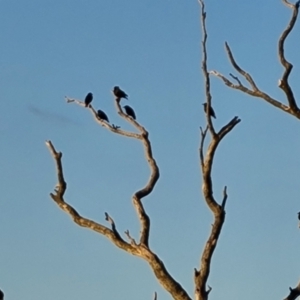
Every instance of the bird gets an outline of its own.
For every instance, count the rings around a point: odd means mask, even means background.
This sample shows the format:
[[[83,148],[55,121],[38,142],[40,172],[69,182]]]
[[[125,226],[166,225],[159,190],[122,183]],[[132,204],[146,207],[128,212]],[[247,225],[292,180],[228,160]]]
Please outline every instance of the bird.
[[[115,86],[113,89],[113,93],[116,97],[116,98],[120,100],[122,98],[124,98],[128,100],[128,96],[124,91],[119,88],[119,86]]]
[[[4,300],[4,294],[0,289],[0,300]]]
[[[300,222],[300,212],[298,212],[298,218]]]
[[[92,102],[93,98],[93,94],[92,93],[88,93],[85,98],[85,102],[84,100],[85,104],[85,107],[88,107],[91,102]]]
[[[124,105],[124,108],[126,112],[126,114],[134,119],[136,119],[136,116],[134,111],[130,106],[126,105],[125,107]]]
[[[109,122],[109,120],[106,114],[102,110],[98,110],[97,112],[97,116],[100,118],[98,119],[105,120],[108,122]]]
[[[216,118],[215,112],[214,111],[212,107],[210,105],[209,111],[209,115],[214,118]],[[205,114],[207,110],[207,103],[203,103]]]

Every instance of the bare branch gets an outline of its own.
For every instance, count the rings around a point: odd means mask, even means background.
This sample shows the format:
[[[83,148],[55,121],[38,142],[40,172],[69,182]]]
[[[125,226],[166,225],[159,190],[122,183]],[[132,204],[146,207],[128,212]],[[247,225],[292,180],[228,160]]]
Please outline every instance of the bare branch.
[[[96,122],[107,129],[114,133],[128,137],[137,139],[141,139],[140,135],[136,133],[125,131],[120,129],[120,127],[113,124],[111,125],[105,121],[98,118],[96,110],[95,110],[91,104],[88,105],[90,106],[86,108],[84,103],[84,102],[81,101],[73,98],[65,97],[67,103],[74,103],[86,109],[89,109],[93,116]]]
[[[213,161],[216,150],[220,142],[240,121],[239,117],[234,117],[229,123],[222,127],[218,133],[214,130],[208,108],[206,112],[208,125],[204,131],[200,128],[201,132],[200,153],[201,168],[203,180],[202,189],[206,203],[214,216],[214,222],[212,226],[212,229],[201,256],[200,268],[194,270],[195,294],[195,300],[207,300],[211,289],[207,284],[210,271],[211,261],[225,218],[225,206],[227,198],[226,186],[223,193],[224,194],[222,204],[218,204],[213,195],[213,190],[211,174]],[[203,32],[202,50],[203,54],[203,59],[202,63],[205,82],[207,107],[209,107],[211,103],[211,99],[209,75],[210,74],[207,70],[207,62],[206,43],[207,37],[205,21],[206,17],[204,1],[203,0],[199,0],[201,7],[201,17]],[[208,128],[210,131],[212,136],[204,158],[204,142]],[[225,83],[235,86],[234,84],[224,77],[223,76]],[[233,78],[240,84],[236,87],[242,86],[240,82],[237,78]],[[238,70],[245,75],[245,73],[240,69]]]
[[[258,97],[264,100],[274,106],[294,116],[300,120],[300,110],[297,105],[293,92],[289,84],[288,79],[293,67],[291,63],[286,60],[284,52],[284,44],[287,37],[294,27],[296,20],[297,20],[300,1],[297,1],[295,5],[286,0],[281,1],[294,11],[290,21],[286,28],[281,35],[279,39],[278,45],[278,49],[279,59],[285,70],[282,77],[279,81],[278,85],[284,92],[286,96],[287,100],[289,104],[288,106],[273,98],[258,88],[251,75],[242,69],[237,63],[227,42],[225,44],[226,51],[228,55],[230,61],[235,70],[243,76],[250,85],[251,89],[243,85],[241,81],[235,76],[231,74],[229,75],[239,84],[235,84],[223,75],[216,71],[210,71],[209,73],[223,80],[224,83],[231,88],[239,90],[254,97]]]
[[[278,46],[278,52],[279,58],[281,63],[285,69],[284,73],[281,80],[279,80],[279,87],[285,92],[290,108],[296,112],[300,110],[299,109],[296,103],[296,101],[294,97],[293,92],[288,82],[288,79],[293,67],[291,63],[286,60],[284,52],[284,44],[287,37],[292,30],[294,26],[297,19],[299,6],[300,1],[299,1],[294,5],[285,0],[282,1],[289,7],[293,9],[293,14],[289,23],[286,28],[283,32],[279,39]]]
[[[230,73],[229,75],[235,80],[237,81],[240,86],[242,86],[242,84],[238,77],[237,77]]]
[[[300,280],[298,284],[294,289],[290,287],[289,289],[290,291],[289,295],[283,300],[293,300],[297,299],[300,295]]]
[[[148,262],[152,269],[156,277],[159,281],[163,288],[170,293],[175,300],[191,300],[191,299],[181,285],[173,279],[166,269],[163,262],[159,259],[159,257],[148,248],[143,245],[140,245],[139,248],[140,248],[142,253],[142,257]]]
[[[69,204],[64,200],[63,196],[66,190],[67,185],[65,182],[63,174],[62,163],[61,164],[62,153],[56,151],[51,141],[47,141],[46,144],[48,148],[56,163],[57,168],[58,184],[57,183],[58,188],[55,190],[55,194],[51,193],[50,196],[57,204],[61,209],[70,215],[74,222],[78,224],[79,226],[88,228],[105,236],[110,240],[118,247],[134,255],[139,255],[138,251],[133,247],[124,241],[117,232],[116,229],[112,230],[98,223],[83,217]],[[114,224],[113,220],[107,215],[110,220],[111,224]]]
[[[107,212],[105,212],[105,219],[109,222],[111,223],[112,229],[112,230],[117,238],[121,239],[121,237],[116,228],[116,226],[114,220],[109,216]]]
[[[245,78],[249,83],[251,86],[253,90],[253,91],[257,91],[258,89],[255,83],[250,74],[246,72],[241,68],[239,66],[236,62],[234,58],[230,48],[226,41],[225,43],[225,47],[230,61],[233,66],[241,75],[245,77]]]
[[[61,152],[57,152],[54,147],[50,140],[48,141],[46,141],[46,145],[51,153],[54,159],[55,159],[57,172],[58,179],[58,183],[55,190],[59,198],[63,199],[63,197],[67,187],[67,185],[64,179],[63,172],[63,170],[61,162],[62,154]]]
[[[139,217],[141,225],[140,244],[137,245],[127,230],[125,233],[130,240],[130,244],[124,241],[118,233],[113,219],[106,213],[106,220],[112,225],[112,230],[100,224],[80,216],[76,210],[63,199],[63,195],[66,189],[66,184],[63,185],[64,182],[61,163],[61,153],[57,153],[50,141],[46,142],[49,149],[57,164],[57,172],[60,177],[58,186],[64,186],[63,193],[51,194],[52,199],[58,204],[60,208],[69,214],[77,224],[95,231],[105,236],[113,242],[118,247],[136,256],[141,257],[147,261],[161,285],[171,294],[174,299],[179,300],[192,300],[181,286],[181,285],[173,279],[166,269],[162,261],[149,248],[150,219],[145,211],[141,200],[151,193],[159,177],[159,170],[153,155],[150,141],[148,137],[149,135],[145,128],[131,118],[124,114],[120,106],[119,101],[116,101],[117,110],[120,115],[139,130],[140,134],[125,133],[125,135],[139,139],[143,142],[146,159],[149,165],[151,172],[149,180],[145,187],[138,191],[133,196],[133,203]],[[100,123],[113,132],[106,122],[103,121]],[[95,117],[95,111],[90,104],[89,108]],[[118,128],[116,133],[123,134]],[[76,103],[76,101],[71,101]]]
[[[91,104],[88,107],[92,113],[96,121],[106,128],[115,133],[140,140],[142,141],[144,146],[146,159],[149,165],[151,172],[150,178],[148,182],[144,188],[136,192],[132,197],[134,206],[137,212],[141,225],[141,230],[140,243],[144,244],[149,247],[150,220],[142,204],[141,199],[145,197],[151,193],[156,183],[159,178],[159,169],[154,158],[153,158],[151,145],[150,141],[148,137],[149,135],[145,128],[142,126],[135,120],[124,113],[120,105],[120,99],[115,96],[115,101],[116,107],[118,114],[128,122],[134,126],[140,133],[140,134],[125,131],[115,127],[102,120],[97,117],[97,113]],[[68,103],[73,102],[85,108],[84,102],[71,98],[66,97]]]
[[[154,300],[157,300],[157,293],[155,291],[154,296]],[[0,298],[0,300],[1,300],[1,299]]]
[[[144,188],[136,192],[132,197],[134,206],[137,212],[141,225],[141,230],[140,243],[144,244],[149,247],[150,220],[142,204],[141,199],[151,193],[156,183],[159,178],[159,170],[155,160],[152,154],[151,144],[148,138],[149,135],[145,128],[142,126],[135,120],[124,113],[120,105],[120,99],[116,97],[115,98],[116,109],[119,115],[136,128],[140,133],[140,134],[130,132],[121,130],[113,125],[113,126],[104,121],[99,119],[95,110],[91,104],[88,107],[97,122],[109,130],[115,133],[140,140],[142,141],[144,146],[146,159],[149,165],[151,172],[150,178],[148,182]],[[66,97],[67,102],[69,103],[73,102],[85,108],[86,108],[84,102],[71,98]]]
[[[205,6],[203,0],[198,0],[201,6],[201,25],[203,33],[202,48],[203,57],[202,62],[202,67],[205,84],[205,88],[206,102],[207,103],[206,108],[206,115],[208,127],[210,132],[212,136],[216,135],[214,127],[212,121],[210,112],[211,106],[211,102],[212,98],[210,90],[210,75],[207,69],[207,51],[206,47],[207,37],[206,25],[205,21],[206,17]]]
[[[218,204],[214,198],[213,194],[212,177],[211,179],[212,166],[215,152],[222,138],[234,128],[240,121],[239,117],[235,117],[217,133],[215,137],[213,137],[208,147],[204,161],[202,164],[202,168],[203,182],[202,189],[205,200],[210,209],[214,215],[214,222],[212,226],[211,232],[202,254],[201,259],[200,267],[199,271],[195,270],[195,274],[194,278],[195,282],[195,300],[206,300],[211,289],[212,288],[206,289],[208,277],[210,272],[211,261],[225,218],[225,207],[227,199],[227,189],[225,186],[223,193],[223,199],[221,205]]]
[[[254,91],[249,89],[243,85],[241,84],[236,85],[234,84],[227,78],[223,75],[217,71],[213,70],[214,71],[210,71],[210,74],[214,75],[217,77],[221,78],[226,85],[234,89],[236,89],[248,94],[254,97],[257,97],[263,99],[267,102],[280,109],[288,113],[297,117],[298,119],[298,115],[291,109],[277,100],[271,97],[267,94],[263,92],[260,90]],[[300,114],[299,117],[300,119]]]
[[[229,132],[241,121],[236,115],[228,124],[221,128],[219,132],[218,133],[219,138],[220,140]]]

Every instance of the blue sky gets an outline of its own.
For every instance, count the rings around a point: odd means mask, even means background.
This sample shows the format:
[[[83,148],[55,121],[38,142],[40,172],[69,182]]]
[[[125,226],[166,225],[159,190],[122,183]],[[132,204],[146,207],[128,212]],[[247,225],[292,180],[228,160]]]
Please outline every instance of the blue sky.
[[[103,237],[75,225],[49,197],[56,183],[55,165],[44,143],[49,138],[62,153],[66,180],[68,184],[66,199],[84,216],[105,224],[104,211],[108,212],[116,222],[120,232],[129,229],[134,238],[138,236],[139,226],[130,196],[147,182],[149,172],[140,142],[112,134],[96,124],[87,110],[64,101],[64,95],[81,99],[90,91],[94,94],[93,107],[103,109],[113,123],[132,130],[116,113],[110,89],[119,84],[129,95],[129,104],[134,108],[138,121],[149,130],[155,158],[160,166],[161,177],[153,193],[143,201],[152,221],[150,245],[165,263],[171,274],[193,295],[193,268],[199,265],[200,254],[209,232],[212,218],[202,199],[198,152],[199,144],[199,126],[206,126],[201,104],[205,101],[201,68],[201,33],[198,1],[119,1],[76,1],[0,0],[0,40],[1,44],[0,67],[0,190],[0,288],[4,290],[7,299],[37,300],[64,299],[151,299],[156,290],[160,300],[172,299],[160,286],[146,263],[119,250]],[[300,240],[296,214],[300,209],[299,193],[300,185],[300,124],[298,120],[259,100],[229,89],[212,77],[213,106],[217,114],[216,127],[220,128],[236,114],[243,120],[224,140],[217,151],[213,172],[215,197],[221,201],[223,185],[228,185],[227,218],[213,261],[209,283],[213,288],[209,299],[224,299],[282,298],[287,295],[289,286],[294,286],[299,280],[299,252]],[[240,65],[252,74],[260,88],[279,100],[285,101],[282,91],[276,85],[283,71],[277,57],[277,41],[291,14],[290,10],[279,1],[232,1],[207,1],[209,69],[216,69],[226,74],[232,71],[224,51],[224,42],[228,41]],[[300,28],[298,23],[287,42],[286,52],[288,59],[295,64],[290,80],[295,96],[299,98],[299,40]]]

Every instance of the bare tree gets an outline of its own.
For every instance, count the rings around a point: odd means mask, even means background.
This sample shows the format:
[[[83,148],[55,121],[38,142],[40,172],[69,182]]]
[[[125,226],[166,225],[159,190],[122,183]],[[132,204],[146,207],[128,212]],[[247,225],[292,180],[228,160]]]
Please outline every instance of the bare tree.
[[[161,285],[167,291],[172,295],[173,299],[180,300],[188,300],[192,299],[185,290],[168,272],[163,262],[155,252],[151,249],[149,241],[150,237],[150,219],[144,208],[142,200],[152,192],[159,178],[159,169],[154,158],[148,132],[143,126],[131,117],[124,113],[120,105],[121,99],[115,95],[115,103],[118,114],[135,128],[139,133],[122,130],[118,126],[112,125],[102,119],[100,119],[92,105],[88,105],[89,110],[97,123],[113,133],[135,139],[139,140],[143,144],[145,156],[151,172],[147,185],[135,192],[132,198],[133,205],[137,213],[140,223],[140,235],[138,240],[131,236],[129,230],[125,231],[125,237],[122,237],[118,230],[115,222],[109,214],[105,211],[105,220],[110,224],[110,228],[104,225],[84,217],[72,207],[72,205],[65,200],[64,195],[67,188],[67,184],[64,178],[62,162],[62,153],[57,151],[51,141],[47,141],[46,143],[56,163],[57,176],[58,182],[55,189],[55,192],[50,194],[52,198],[63,211],[70,215],[74,222],[80,226],[88,228],[101,234],[108,238],[114,245],[131,254],[142,258],[147,262]],[[202,46],[203,56],[202,67],[205,80],[206,101],[207,107],[206,112],[207,126],[205,130],[201,129],[200,156],[201,168],[203,179],[203,185],[202,189],[205,200],[214,217],[214,222],[212,229],[201,256],[199,269],[194,271],[195,291],[195,299],[200,300],[206,299],[211,289],[207,284],[212,256],[214,252],[225,218],[225,206],[227,198],[226,186],[224,189],[224,195],[220,204],[214,199],[211,174],[214,156],[217,148],[222,139],[240,122],[239,118],[235,117],[218,131],[214,127],[209,111],[211,107],[212,98],[210,90],[210,83],[209,74],[207,70],[207,59],[206,44],[207,36],[205,24],[205,17],[204,4],[201,0],[202,10],[202,23],[204,36]],[[79,100],[67,98],[67,102],[86,107],[85,103]],[[208,131],[211,136],[210,140],[204,155],[204,144]],[[154,299],[158,298],[155,292]]]
[[[293,65],[287,61],[284,55],[284,42],[296,22],[300,0],[295,5],[283,0],[293,11],[293,15],[289,24],[281,36],[279,42],[279,54],[280,60],[285,69],[283,76],[279,83],[279,87],[283,90],[287,98],[289,105],[283,104],[259,89],[251,76],[238,66],[227,43],[226,48],[230,61],[237,72],[241,74],[249,84],[251,88],[245,87],[237,76],[230,74],[236,82],[235,84],[217,71],[208,71],[207,62],[207,52],[206,45],[207,41],[206,16],[204,0],[198,0],[201,7],[201,23],[203,32],[202,49],[202,69],[204,78],[205,94],[205,111],[207,124],[204,130],[200,126],[200,145],[199,149],[200,167],[202,174],[202,190],[205,201],[214,218],[210,234],[204,246],[200,259],[199,267],[194,269],[194,280],[195,288],[194,297],[190,296],[182,286],[171,276],[163,262],[150,246],[150,219],[143,205],[143,199],[152,192],[159,178],[159,168],[154,158],[148,131],[138,121],[124,113],[120,105],[121,100],[117,95],[115,99],[116,111],[122,118],[133,126],[138,132],[126,131],[99,118],[93,106],[89,104],[88,108],[97,123],[113,133],[138,140],[143,144],[146,161],[150,169],[150,176],[146,185],[134,193],[132,201],[140,223],[140,236],[136,240],[127,229],[122,237],[113,218],[105,211],[105,219],[109,225],[107,226],[85,217],[75,210],[70,203],[66,201],[64,197],[67,187],[63,172],[62,159],[62,153],[56,150],[51,141],[45,142],[55,162],[58,182],[54,192],[49,195],[60,208],[70,216],[76,224],[90,229],[105,236],[117,247],[133,255],[144,259],[149,265],[157,279],[164,289],[169,292],[173,299],[180,300],[206,300],[211,290],[208,282],[213,254],[217,244],[225,219],[225,208],[228,195],[226,186],[224,187],[222,200],[217,201],[213,194],[213,181],[211,176],[214,158],[218,147],[223,138],[241,121],[238,117],[234,117],[220,129],[216,129],[213,123],[211,111],[212,107],[212,97],[210,81],[210,76],[214,75],[222,79],[226,85],[244,92],[250,95],[261,98],[275,106],[295,116],[300,119],[300,111],[298,107],[288,80]],[[290,288],[290,293],[286,300],[295,300],[300,294],[300,282],[295,289]],[[85,102],[67,97],[67,102],[76,104],[85,107]],[[153,299],[157,299],[156,292]],[[209,136],[209,141],[205,141]]]

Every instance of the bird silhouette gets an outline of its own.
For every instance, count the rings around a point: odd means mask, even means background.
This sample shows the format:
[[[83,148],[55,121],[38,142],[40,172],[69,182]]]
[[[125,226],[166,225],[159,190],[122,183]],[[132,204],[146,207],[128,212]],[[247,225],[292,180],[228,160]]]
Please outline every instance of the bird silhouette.
[[[214,118],[216,118],[215,112],[214,111],[212,107],[210,105],[209,111],[209,115]],[[205,114],[207,110],[207,103],[203,103]]]
[[[88,93],[85,98],[85,102],[84,100],[85,104],[85,107],[88,107],[91,102],[92,102],[93,98],[93,94],[92,93]]]
[[[298,218],[300,222],[300,212],[298,212]]]
[[[4,294],[0,289],[0,300],[4,300]]]
[[[122,98],[124,98],[128,100],[128,96],[124,91],[119,88],[119,86],[115,86],[113,89],[113,92],[116,97],[116,98],[120,100]]]
[[[136,116],[134,111],[130,106],[126,105],[125,107],[124,105],[124,108],[126,112],[126,114],[134,119],[136,119]]]
[[[109,122],[109,120],[106,114],[102,110],[98,110],[97,112],[97,116],[100,118],[98,119],[105,120],[108,122]]]

